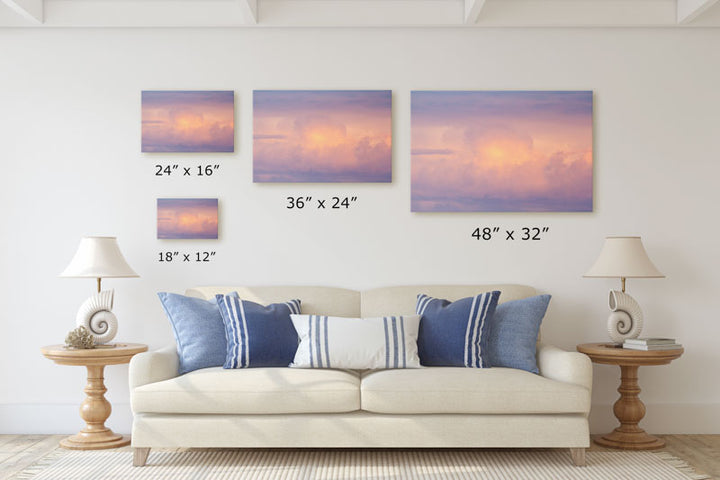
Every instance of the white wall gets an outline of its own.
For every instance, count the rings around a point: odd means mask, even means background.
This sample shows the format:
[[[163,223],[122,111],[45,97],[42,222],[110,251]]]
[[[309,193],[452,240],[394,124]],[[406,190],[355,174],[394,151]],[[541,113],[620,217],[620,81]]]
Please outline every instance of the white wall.
[[[115,310],[120,320],[119,340],[144,342],[157,349],[173,337],[155,294],[163,290],[180,292],[195,284],[312,284],[362,288],[397,284],[511,282],[530,284],[555,296],[543,332],[546,340],[572,350],[577,343],[605,340],[606,296],[619,281],[580,278],[596,257],[606,234],[641,234],[649,254],[668,279],[629,281],[629,290],[645,309],[647,335],[678,337],[687,353],[670,366],[641,368],[641,388],[649,411],[643,425],[654,433],[720,433],[720,382],[718,377],[720,325],[720,256],[717,252],[720,163],[720,75],[717,52],[720,30],[684,29],[417,29],[38,30],[0,29],[0,314],[0,433],[71,433],[82,427],[76,409],[83,397],[84,371],[56,365],[41,356],[39,346],[63,341],[80,303],[94,291],[94,281],[56,277],[71,258],[82,234],[117,234],[124,254],[142,278],[105,280],[104,287],[117,289]],[[595,93],[595,212],[586,214],[410,214],[409,110],[411,89],[592,89]],[[340,185],[252,184],[252,89],[378,88],[394,91],[394,180],[392,184]],[[140,91],[144,89],[232,89],[236,91],[236,153],[212,155],[149,155],[140,153]],[[204,196],[220,198],[222,238],[218,241],[156,241],[155,199],[174,196]],[[596,366],[592,421],[594,432],[608,429],[615,423],[609,406],[615,401],[619,373],[616,367]],[[108,424],[118,432],[130,431],[127,365],[107,368],[108,396],[115,408]],[[550,226],[550,232],[540,242],[477,242],[469,235],[476,226]],[[287,211],[284,202],[287,195],[358,195],[358,204],[348,211]],[[156,178],[153,165],[160,162],[221,164],[220,174],[211,178]],[[211,264],[158,264],[157,253],[165,248],[218,251]]]

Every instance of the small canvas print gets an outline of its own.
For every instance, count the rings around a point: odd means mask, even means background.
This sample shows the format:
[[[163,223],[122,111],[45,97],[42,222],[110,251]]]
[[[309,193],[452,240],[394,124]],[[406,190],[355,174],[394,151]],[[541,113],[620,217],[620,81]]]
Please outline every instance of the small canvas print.
[[[218,199],[198,199],[162,198],[157,200],[157,239],[218,239]]]
[[[234,91],[142,91],[142,152],[234,152]]]
[[[412,91],[411,96],[411,207],[413,212],[591,212],[593,207],[593,91]]]
[[[253,182],[392,182],[392,92],[388,90],[314,91],[276,91],[256,90],[253,95],[254,138],[253,143]]]

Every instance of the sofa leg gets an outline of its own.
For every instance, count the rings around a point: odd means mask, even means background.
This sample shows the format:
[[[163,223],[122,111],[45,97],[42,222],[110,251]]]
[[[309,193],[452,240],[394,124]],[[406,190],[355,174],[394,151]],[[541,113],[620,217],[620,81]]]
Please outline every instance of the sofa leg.
[[[150,448],[133,448],[133,466],[137,467],[141,467],[145,465],[150,452]]]
[[[570,452],[573,462],[575,466],[586,466],[586,454],[585,456],[586,448],[570,448]]]

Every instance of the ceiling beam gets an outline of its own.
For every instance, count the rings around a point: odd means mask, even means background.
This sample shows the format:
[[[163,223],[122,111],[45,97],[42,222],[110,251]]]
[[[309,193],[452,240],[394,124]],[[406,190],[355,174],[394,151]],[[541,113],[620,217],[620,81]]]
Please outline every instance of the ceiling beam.
[[[239,2],[245,21],[249,24],[257,24],[258,20],[258,15],[257,0],[236,0]]]
[[[478,21],[482,9],[485,4],[486,0],[464,0],[464,24],[474,24]]]
[[[44,0],[0,0],[0,27],[28,27],[37,28],[60,27],[207,27],[445,27],[452,26],[470,28],[501,27],[679,27],[678,22],[687,23],[681,27],[720,27],[720,0],[345,0]]]
[[[248,0],[44,0],[44,27],[94,27],[98,28],[115,27],[237,27],[254,25],[254,17],[250,15]],[[0,26],[6,26],[3,22],[0,14]],[[4,2],[17,0],[0,0]],[[13,24],[7,26],[17,26]]]
[[[477,22],[477,26],[502,27],[655,27],[676,25],[676,0],[500,0],[496,1],[487,1]]]
[[[688,24],[701,15],[719,0],[677,0],[677,24]]]
[[[314,27],[363,27],[448,26],[461,25],[464,17],[463,1],[459,0],[332,0],[260,0],[261,25],[277,27],[291,26]]]
[[[2,0],[2,2],[26,19],[36,24],[42,24],[44,21],[44,9],[43,0]]]

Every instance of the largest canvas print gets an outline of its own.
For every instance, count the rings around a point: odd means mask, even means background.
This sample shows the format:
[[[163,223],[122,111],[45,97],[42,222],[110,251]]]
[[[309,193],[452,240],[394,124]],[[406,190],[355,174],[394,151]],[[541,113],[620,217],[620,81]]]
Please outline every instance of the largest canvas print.
[[[591,91],[412,91],[411,99],[412,212],[587,212],[593,210],[593,96]]]
[[[253,176],[255,182],[390,182],[392,178],[392,96],[390,90],[329,90],[319,91],[297,90],[256,90],[253,95],[254,138],[253,143]]]

